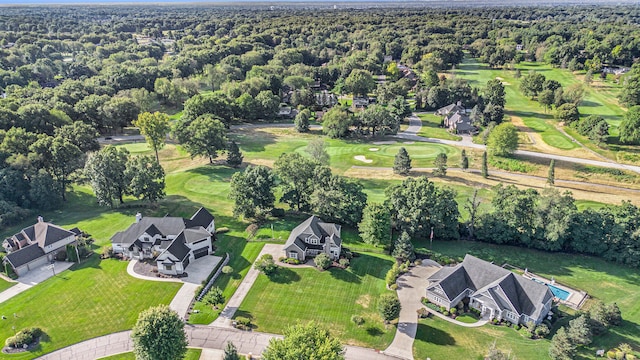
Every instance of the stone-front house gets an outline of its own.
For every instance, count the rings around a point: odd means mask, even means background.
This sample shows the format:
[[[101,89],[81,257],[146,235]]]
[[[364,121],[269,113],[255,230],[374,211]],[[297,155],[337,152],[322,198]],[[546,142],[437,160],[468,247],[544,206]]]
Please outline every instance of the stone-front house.
[[[476,127],[472,125],[472,122],[469,116],[468,116],[463,112],[458,112],[448,115],[444,118],[443,123],[444,127],[448,130],[453,133],[462,134],[470,134],[478,131],[477,130]]]
[[[32,270],[54,261],[55,257],[58,252],[66,252],[66,246],[75,243],[77,237],[81,235],[81,231],[76,228],[69,230],[64,229],[56,225],[44,221],[42,217],[38,217],[37,223],[24,229],[3,241],[2,246],[8,253],[4,259],[5,263],[9,264],[17,275],[21,276]]]
[[[289,258],[293,258],[302,261],[306,261],[307,257],[314,257],[321,253],[326,253],[332,260],[336,260],[340,257],[342,241],[340,237],[341,231],[341,226],[333,223],[325,223],[315,216],[311,216],[305,221],[293,229],[287,241],[284,246],[285,256]]]
[[[111,239],[114,253],[121,254],[127,257],[140,260],[147,259],[156,259],[159,273],[174,275],[183,274],[189,262],[212,253],[215,229],[215,220],[212,214],[204,208],[200,208],[191,218],[187,219],[179,217],[143,217],[139,212],[136,216],[136,222],[124,231],[116,233]]]
[[[503,268],[469,255],[466,255],[463,262],[454,267],[444,267],[428,278],[428,284],[426,290],[426,297],[435,304],[450,309],[462,302],[473,308],[480,310],[482,315],[492,319],[505,320],[517,324],[525,324],[531,321],[538,325],[551,310],[553,295],[547,286],[521,276]]]
[[[458,103],[453,103],[449,105],[442,107],[435,111],[434,115],[439,116],[446,116],[453,113],[457,112],[466,113],[467,109],[464,107],[460,101],[456,102]]]

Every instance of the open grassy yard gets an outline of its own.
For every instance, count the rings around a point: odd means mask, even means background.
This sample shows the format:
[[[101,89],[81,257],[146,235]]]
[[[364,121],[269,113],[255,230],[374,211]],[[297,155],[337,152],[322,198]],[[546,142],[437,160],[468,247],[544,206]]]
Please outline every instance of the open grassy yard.
[[[532,340],[524,338],[515,329],[504,326],[485,325],[478,328],[465,328],[438,318],[424,319],[419,321],[414,348],[414,358],[419,359],[424,359],[428,357],[434,360],[463,359],[475,359],[482,360],[486,354],[490,345],[495,341],[497,348],[522,360],[533,360],[548,359],[549,340]]]
[[[423,127],[417,134],[424,137],[443,139],[448,140],[461,140],[461,137],[457,135],[451,133],[444,128],[440,126],[442,121],[442,116],[437,116],[429,112],[430,113],[420,113],[416,115],[422,120]]]
[[[10,356],[11,359],[28,359],[90,338],[128,329],[134,325],[139,312],[149,307],[161,304],[169,304],[181,285],[177,283],[155,282],[139,280],[126,275],[127,262],[115,260],[100,260],[96,255],[89,260],[62,273],[18,295],[2,304],[2,313],[9,315],[16,313],[17,319],[10,315],[0,328],[0,337],[2,341],[13,334],[12,325],[18,330],[28,327],[41,327],[47,336],[35,351]]]
[[[391,257],[384,255],[363,253],[352,260],[350,267],[346,270],[334,268],[321,272],[313,268],[279,268],[277,274],[270,279],[261,273],[257,280],[238,310],[235,316],[243,316],[251,318],[256,331],[280,333],[288,326],[297,322],[318,321],[331,329],[333,335],[339,338],[344,343],[367,346],[383,350],[393,339],[395,332],[395,326],[385,326],[377,312],[377,299],[383,293],[387,292],[383,278],[392,265]],[[365,323],[359,327],[350,321],[351,315],[360,315],[365,319]]]
[[[133,352],[129,352],[106,357],[100,358],[100,360],[136,360],[135,356]],[[201,349],[187,349],[187,353],[185,355],[184,360],[197,360],[200,358],[202,351]]]
[[[494,262],[501,265],[507,263],[522,268],[526,268],[530,271],[548,278],[554,277],[556,281],[573,288],[585,291],[593,298],[602,300],[606,303],[616,302],[622,311],[623,325],[609,330],[605,335],[594,338],[593,343],[580,352],[580,359],[591,359],[596,349],[608,349],[624,342],[631,344],[636,350],[640,350],[640,304],[637,300],[640,289],[640,275],[636,270],[592,257],[572,254],[556,253],[550,253],[510,246],[499,246],[485,243],[461,241],[453,242],[442,242],[434,241],[433,250],[452,256],[460,257],[467,253],[477,256],[485,260]],[[541,357],[529,357],[526,352],[522,355],[514,350],[519,359],[538,359]],[[428,248],[428,242],[416,244],[417,248]],[[473,332],[471,337],[477,337],[481,340],[482,334]],[[455,333],[449,332],[450,336],[457,336]],[[486,348],[489,344],[481,344]],[[591,304],[587,301],[586,308]],[[486,341],[473,340],[482,343]]]
[[[0,292],[1,292],[9,288],[15,284],[16,283],[10,282],[9,282],[1,278],[0,279]]]

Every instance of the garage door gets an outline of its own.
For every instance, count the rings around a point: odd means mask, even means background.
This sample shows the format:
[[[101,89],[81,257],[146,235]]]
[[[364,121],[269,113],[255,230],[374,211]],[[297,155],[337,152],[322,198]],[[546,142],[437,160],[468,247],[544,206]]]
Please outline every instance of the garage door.
[[[188,256],[183,260],[182,265],[183,263],[183,269],[187,269],[186,268],[189,264],[189,258]]]
[[[201,249],[195,250],[194,249],[193,255],[194,253],[194,258],[197,259],[204,256],[208,255],[208,247],[206,247]]]

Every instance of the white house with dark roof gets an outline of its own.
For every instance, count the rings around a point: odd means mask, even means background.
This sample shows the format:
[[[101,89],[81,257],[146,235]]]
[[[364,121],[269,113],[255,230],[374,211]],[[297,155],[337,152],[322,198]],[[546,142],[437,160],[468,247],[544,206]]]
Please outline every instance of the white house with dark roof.
[[[503,268],[469,255],[465,255],[463,262],[454,267],[444,267],[428,278],[428,285],[426,289],[426,297],[435,304],[449,309],[458,305],[461,301],[467,303],[470,307],[480,310],[482,315],[492,319],[505,320],[517,324],[525,324],[531,321],[538,325],[551,310],[553,295],[550,289],[545,285],[521,276]]]
[[[342,245],[342,241],[340,237],[341,231],[341,226],[337,224],[322,222],[317,216],[312,216],[292,230],[288,239],[284,246],[285,256],[289,258],[293,258],[304,262],[309,257],[314,257],[321,253],[325,253],[333,260],[339,259]]]
[[[37,223],[24,229],[3,241],[2,245],[7,253],[3,261],[10,265],[18,276],[21,276],[32,270],[54,261],[56,254],[61,251],[66,252],[66,245],[75,243],[76,239],[82,232],[76,228],[71,230],[67,230],[48,222],[45,222],[42,217],[38,217]]]
[[[213,214],[201,207],[191,218],[187,219],[179,217],[143,217],[140,213],[136,214],[136,222],[124,231],[116,233],[111,239],[113,251],[133,259],[156,259],[159,273],[171,275],[179,275],[184,273],[190,261],[203,257],[213,252],[212,246],[215,230],[215,220]]]

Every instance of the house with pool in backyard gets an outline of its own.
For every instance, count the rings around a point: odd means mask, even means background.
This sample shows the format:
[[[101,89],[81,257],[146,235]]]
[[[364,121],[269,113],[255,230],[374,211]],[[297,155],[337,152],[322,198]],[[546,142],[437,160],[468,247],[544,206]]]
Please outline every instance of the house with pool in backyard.
[[[554,298],[554,294],[547,285],[508,270],[470,255],[466,255],[463,262],[453,267],[443,267],[428,278],[428,284],[426,290],[426,297],[433,303],[449,310],[461,303],[480,311],[483,318],[503,320],[516,324],[526,324],[530,322],[540,324],[550,312]]]
[[[190,219],[179,217],[143,217],[141,213],[136,214],[135,223],[125,230],[117,233],[111,239],[114,253],[119,254],[127,258],[140,260],[155,259],[159,273],[167,275],[183,275],[191,261],[213,253],[213,245],[215,230],[215,220],[213,215],[204,208],[199,208]]]

